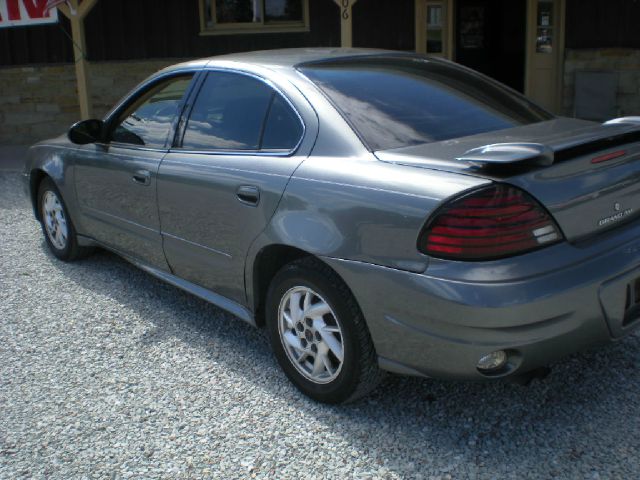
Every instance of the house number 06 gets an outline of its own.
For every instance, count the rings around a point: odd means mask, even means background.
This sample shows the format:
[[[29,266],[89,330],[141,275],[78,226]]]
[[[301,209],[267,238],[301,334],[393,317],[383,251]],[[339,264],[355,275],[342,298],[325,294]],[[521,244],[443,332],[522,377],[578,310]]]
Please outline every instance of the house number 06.
[[[341,0],[342,12],[342,18],[346,20],[350,18],[349,17],[350,13],[349,13],[351,5],[350,4],[350,0]]]

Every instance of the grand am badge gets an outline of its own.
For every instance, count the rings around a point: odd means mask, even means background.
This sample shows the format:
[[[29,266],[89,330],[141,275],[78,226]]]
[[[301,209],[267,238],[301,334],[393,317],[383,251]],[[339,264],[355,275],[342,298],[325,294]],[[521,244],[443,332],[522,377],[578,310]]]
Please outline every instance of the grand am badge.
[[[602,227],[611,223],[616,222],[628,216],[634,211],[630,208],[623,210],[621,205],[618,201],[614,205],[614,209],[617,213],[608,217],[603,218],[598,221],[598,226]]]

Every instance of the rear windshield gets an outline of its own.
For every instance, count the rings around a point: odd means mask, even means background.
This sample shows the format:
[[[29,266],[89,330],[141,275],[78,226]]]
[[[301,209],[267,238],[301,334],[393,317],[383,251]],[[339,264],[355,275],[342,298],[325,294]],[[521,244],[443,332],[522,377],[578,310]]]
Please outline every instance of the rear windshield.
[[[444,140],[529,124],[551,119],[552,115],[530,102],[524,97],[474,72],[443,61],[407,55],[402,57],[373,56],[299,65],[298,69],[324,92],[357,132],[368,148],[374,151],[390,149]]]

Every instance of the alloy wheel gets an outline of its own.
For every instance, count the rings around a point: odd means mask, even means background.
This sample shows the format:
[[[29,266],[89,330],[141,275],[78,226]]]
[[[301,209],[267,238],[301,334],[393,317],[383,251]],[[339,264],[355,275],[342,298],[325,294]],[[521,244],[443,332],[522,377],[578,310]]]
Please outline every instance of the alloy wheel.
[[[68,229],[67,222],[62,204],[55,192],[48,190],[44,194],[42,200],[43,208],[42,208],[46,233],[52,245],[59,250],[63,250],[67,245],[67,241],[69,233]]]
[[[281,341],[290,361],[301,374],[314,383],[325,384],[334,380],[340,373],[344,359],[344,347],[342,330],[338,319],[331,307],[320,295],[309,287],[297,286],[290,289],[282,296],[278,311],[278,329]]]

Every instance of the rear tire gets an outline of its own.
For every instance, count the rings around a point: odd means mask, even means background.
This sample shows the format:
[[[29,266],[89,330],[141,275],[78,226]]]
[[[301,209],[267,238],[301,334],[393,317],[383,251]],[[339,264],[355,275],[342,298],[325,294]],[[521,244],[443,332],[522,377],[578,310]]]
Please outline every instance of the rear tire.
[[[78,245],[76,231],[65,204],[59,191],[51,179],[47,177],[41,181],[38,191],[37,201],[39,215],[42,228],[48,248],[59,259],[65,261],[72,261],[83,257],[89,254],[94,250],[90,247],[82,247]]]
[[[371,337],[359,307],[345,283],[327,266],[314,258],[305,258],[286,265],[275,276],[268,291],[266,306],[266,323],[274,353],[281,367],[294,385],[306,395],[319,402],[335,404],[351,402],[366,395],[377,386],[382,377]]]

